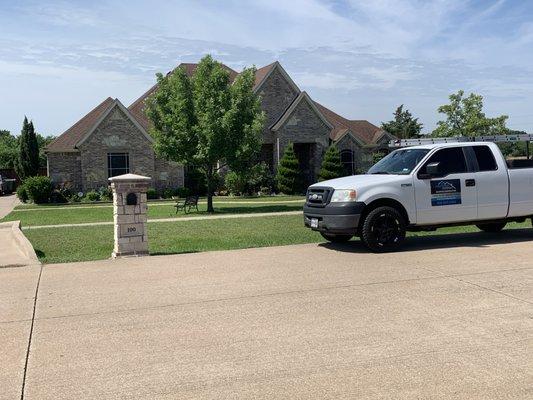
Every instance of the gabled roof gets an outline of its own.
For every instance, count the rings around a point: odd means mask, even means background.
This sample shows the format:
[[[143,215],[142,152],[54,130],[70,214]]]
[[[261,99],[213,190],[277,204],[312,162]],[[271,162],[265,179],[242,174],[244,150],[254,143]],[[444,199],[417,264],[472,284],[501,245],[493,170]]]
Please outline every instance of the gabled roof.
[[[319,103],[315,102],[317,107],[333,126],[333,128],[330,134],[330,138],[334,141],[336,141],[346,134],[350,133],[358,140],[365,144],[372,144],[385,133],[382,129],[365,120],[349,120],[337,114]]]
[[[266,82],[268,77],[277,69],[285,79],[294,90],[297,94],[301,91],[278,61],[276,61],[264,67],[262,67],[256,70],[254,91],[257,92],[259,91],[264,82]]]
[[[271,130],[276,131],[281,128],[293,113],[301,102],[303,101],[307,102],[316,114],[324,123],[329,129],[333,129],[334,127],[324,116],[317,107],[316,104],[309,96],[304,90],[298,96],[286,110],[282,115],[277,122],[270,127]]]
[[[135,118],[118,99],[113,99],[109,97],[101,103],[82,118],[70,128],[58,137],[46,147],[46,152],[72,152],[77,151],[77,146],[83,143],[95,130],[116,106],[122,111],[151,143],[153,140]]]
[[[114,103],[113,98],[109,97],[102,102],[83,117],[77,122],[58,137],[46,147],[46,151],[51,152],[61,152],[76,151],[75,147],[78,141],[82,139],[87,132],[92,128],[99,119],[101,115],[111,108]]]

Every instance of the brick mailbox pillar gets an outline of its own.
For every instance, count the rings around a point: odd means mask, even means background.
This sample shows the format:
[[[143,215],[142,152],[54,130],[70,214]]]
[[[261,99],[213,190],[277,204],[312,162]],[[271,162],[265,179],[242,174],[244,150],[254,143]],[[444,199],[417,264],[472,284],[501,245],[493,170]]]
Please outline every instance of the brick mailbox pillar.
[[[131,174],[126,174],[109,178],[113,194],[114,234],[114,249],[112,255],[113,258],[126,256],[137,256],[148,255],[147,222],[147,197],[146,193],[150,184],[151,178],[143,176]]]

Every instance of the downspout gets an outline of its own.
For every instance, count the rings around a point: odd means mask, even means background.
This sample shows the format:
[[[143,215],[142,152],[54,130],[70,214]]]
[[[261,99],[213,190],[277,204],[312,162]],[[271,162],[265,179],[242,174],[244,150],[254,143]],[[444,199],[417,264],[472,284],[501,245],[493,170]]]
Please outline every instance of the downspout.
[[[280,161],[280,146],[279,137],[277,137],[276,140],[277,156],[277,164],[279,167]]]

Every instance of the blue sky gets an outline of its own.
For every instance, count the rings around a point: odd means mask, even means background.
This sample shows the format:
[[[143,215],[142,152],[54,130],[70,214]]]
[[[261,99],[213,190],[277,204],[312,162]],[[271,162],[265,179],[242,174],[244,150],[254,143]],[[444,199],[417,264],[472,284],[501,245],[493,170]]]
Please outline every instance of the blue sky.
[[[260,67],[278,59],[300,87],[318,101],[349,118],[366,119],[376,124],[391,118],[394,108],[403,102],[424,124],[426,132],[432,130],[439,117],[435,108],[445,103],[449,94],[459,89],[483,94],[487,115],[508,114],[510,128],[533,132],[533,1],[448,1],[380,0],[368,1],[346,0],[238,0],[128,1],[0,1],[0,129],[8,129],[18,134],[24,114],[32,118],[38,131],[47,135],[58,135],[107,96],[116,97],[128,105],[154,83],[156,71],[169,71],[180,62],[194,62],[207,52],[236,70],[254,64]]]

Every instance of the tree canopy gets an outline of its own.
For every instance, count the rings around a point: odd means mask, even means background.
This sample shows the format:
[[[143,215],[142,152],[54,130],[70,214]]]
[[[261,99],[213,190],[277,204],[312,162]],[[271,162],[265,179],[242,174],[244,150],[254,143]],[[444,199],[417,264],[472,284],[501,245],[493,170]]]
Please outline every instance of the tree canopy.
[[[438,112],[445,115],[445,119],[437,122],[437,128],[433,131],[432,136],[440,137],[457,136],[474,136],[504,134],[508,132],[506,127],[507,115],[503,115],[492,118],[488,118],[483,111],[483,97],[474,93],[464,96],[464,91],[461,90],[449,96],[450,103],[439,107]]]
[[[419,137],[423,124],[418,122],[418,118],[414,118],[408,109],[403,109],[404,105],[402,104],[395,110],[393,120],[386,122],[382,122],[381,127],[384,130],[400,139],[406,139]]]
[[[39,146],[32,120],[30,122],[25,116],[21,133],[19,140],[19,147],[18,158],[15,167],[17,173],[21,180],[38,175],[39,167]]]
[[[0,169],[14,169],[18,159],[19,149],[19,144],[20,136],[16,136],[12,134],[7,130],[0,130]],[[39,167],[46,167],[46,156],[44,152],[45,147],[55,138],[51,136],[43,136],[37,133],[36,134],[39,150]]]
[[[208,55],[200,61],[193,76],[189,77],[184,69],[178,68],[168,75],[157,74],[158,88],[147,102],[147,115],[154,125],[150,132],[155,140],[155,151],[170,160],[182,163],[198,169],[205,175],[207,187],[208,211],[213,213],[212,198],[216,177],[219,170],[226,167],[235,170],[239,170],[260,151],[261,135],[264,119],[259,100],[253,89],[255,78],[255,68],[245,68],[231,84],[228,71]]]

